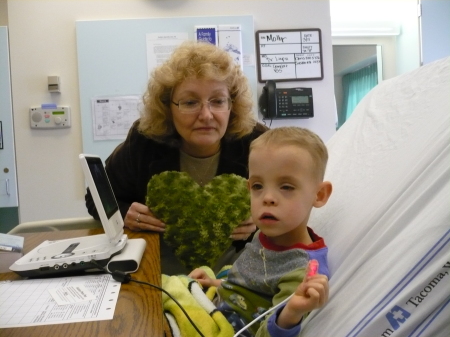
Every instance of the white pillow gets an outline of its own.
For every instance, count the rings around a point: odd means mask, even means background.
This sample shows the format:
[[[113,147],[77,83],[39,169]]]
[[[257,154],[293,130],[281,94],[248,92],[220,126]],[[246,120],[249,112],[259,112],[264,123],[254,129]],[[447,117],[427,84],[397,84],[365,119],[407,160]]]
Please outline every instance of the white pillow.
[[[330,300],[325,307],[310,314],[303,327],[302,336],[359,336],[448,336],[450,309],[450,123],[450,58],[446,58],[422,67],[410,73],[382,82],[364,98],[348,121],[343,125],[327,144],[330,155],[326,176],[333,184],[333,193],[327,205],[313,211],[310,222],[315,231],[324,238],[329,248],[330,286]]]

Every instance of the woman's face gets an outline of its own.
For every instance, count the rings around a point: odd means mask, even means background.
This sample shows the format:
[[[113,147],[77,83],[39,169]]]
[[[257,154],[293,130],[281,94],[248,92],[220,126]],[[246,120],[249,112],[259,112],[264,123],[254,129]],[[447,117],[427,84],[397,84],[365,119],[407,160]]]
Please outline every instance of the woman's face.
[[[214,155],[220,149],[220,142],[226,131],[230,115],[230,108],[226,111],[211,113],[207,101],[223,97],[230,98],[228,89],[225,83],[213,80],[195,79],[188,79],[175,87],[172,96],[171,110],[173,117],[173,122],[176,129],[182,138],[182,142],[181,149],[185,152],[192,156],[199,157],[208,157]],[[199,112],[187,114],[180,112],[180,108],[176,105],[181,100],[195,100],[203,102],[203,106]]]

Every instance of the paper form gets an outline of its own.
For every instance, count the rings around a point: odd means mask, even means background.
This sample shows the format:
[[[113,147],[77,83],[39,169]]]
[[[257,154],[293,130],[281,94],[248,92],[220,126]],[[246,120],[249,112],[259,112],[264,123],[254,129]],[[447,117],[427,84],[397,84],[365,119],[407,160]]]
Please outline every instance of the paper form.
[[[140,96],[110,96],[108,97],[98,97],[92,98],[93,131],[94,136],[94,140],[125,139],[134,121],[138,119],[140,115],[139,110],[140,100]]]
[[[121,283],[113,280],[111,275],[107,274],[97,275],[55,278],[36,279],[0,282],[0,328],[7,328],[81,322],[113,319]],[[58,305],[50,293],[50,289],[70,286],[83,285],[95,296],[94,300],[86,301],[72,304]]]
[[[58,305],[72,304],[96,299],[95,295],[90,292],[83,284],[79,284],[77,285],[69,285],[64,287],[49,289],[51,295]]]
[[[148,33],[146,36],[147,58],[147,65],[148,75],[149,77],[153,69],[161,64],[169,58],[173,50],[180,45],[184,41],[188,40],[188,33]]]

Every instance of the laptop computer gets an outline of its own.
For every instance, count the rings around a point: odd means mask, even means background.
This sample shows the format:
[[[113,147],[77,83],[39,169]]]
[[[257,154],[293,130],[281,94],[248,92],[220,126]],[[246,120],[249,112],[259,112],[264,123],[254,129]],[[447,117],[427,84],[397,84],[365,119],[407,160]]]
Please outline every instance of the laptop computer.
[[[103,227],[106,234],[101,234],[55,241],[46,240],[11,265],[9,269],[24,277],[59,276],[93,270],[98,270],[97,264],[105,267],[112,257],[120,253],[124,248],[129,239],[123,230],[124,223],[116,200],[104,167],[100,157],[94,155],[80,154],[79,157],[86,181],[91,193]]]

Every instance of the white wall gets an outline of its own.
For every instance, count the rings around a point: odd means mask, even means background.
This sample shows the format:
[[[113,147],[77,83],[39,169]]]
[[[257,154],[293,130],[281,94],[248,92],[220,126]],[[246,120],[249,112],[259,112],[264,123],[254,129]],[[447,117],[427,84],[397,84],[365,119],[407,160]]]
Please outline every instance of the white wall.
[[[421,0],[421,32],[422,54],[422,64],[426,64],[448,56],[450,55],[450,0]]]
[[[418,0],[330,0],[330,8],[332,31],[332,46],[365,46],[369,45],[381,47],[382,63],[382,79],[386,80],[420,67],[420,51],[418,5]],[[393,23],[399,26],[400,30],[399,35],[387,36],[333,36],[333,27],[353,28],[357,29],[373,23]],[[337,111],[342,107],[342,79],[339,60],[334,60],[335,74],[339,73],[335,78],[335,92]],[[350,60],[353,55],[348,55],[345,59]]]
[[[399,24],[400,28],[400,35],[392,37],[383,36],[357,37],[332,37],[332,45],[365,44],[376,44],[382,46],[383,68],[383,79],[388,79],[413,70],[420,66],[419,22],[418,13],[418,0],[330,0],[330,9],[332,26],[337,23],[351,22],[355,24],[376,21],[380,22],[389,21]]]
[[[84,204],[84,180],[77,157],[82,151],[81,129],[80,125],[75,20],[92,20],[211,15],[254,15],[255,30],[265,29],[320,28],[322,32],[323,65],[324,77],[322,81],[285,82],[278,87],[304,86],[313,88],[316,118],[306,120],[290,120],[289,123],[310,128],[321,136],[326,141],[333,135],[335,126],[335,113],[331,40],[330,5],[328,0],[293,1],[289,0],[233,1],[176,0],[171,1],[155,0],[82,1],[76,0],[54,1],[50,0],[31,1],[7,0],[10,42],[12,85],[18,177],[20,218],[21,222],[69,217],[88,216]],[[30,130],[28,108],[42,103],[53,103],[70,106],[72,110],[72,128],[63,130]],[[50,94],[47,90],[47,79],[48,75],[59,75],[61,79],[62,94]],[[274,122],[272,127],[288,123]],[[262,87],[262,83],[258,89],[258,96]]]

